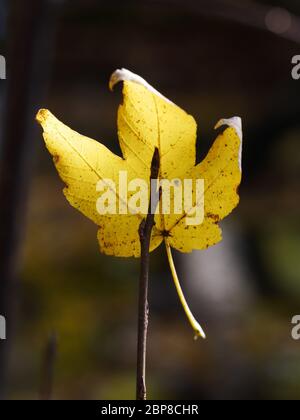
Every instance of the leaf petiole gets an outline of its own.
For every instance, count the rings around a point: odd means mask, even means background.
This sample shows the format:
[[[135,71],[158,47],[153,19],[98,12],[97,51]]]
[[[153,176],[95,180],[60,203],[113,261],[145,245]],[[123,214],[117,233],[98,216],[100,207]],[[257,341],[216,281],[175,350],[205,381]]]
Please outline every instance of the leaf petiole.
[[[169,263],[174,283],[181,303],[188,319],[195,333],[195,337],[194,335],[195,340],[199,337],[206,338],[206,336],[202,328],[193,315],[187,303],[180,284],[175,267],[173,258],[170,245],[169,245],[167,240],[165,238],[165,244]]]

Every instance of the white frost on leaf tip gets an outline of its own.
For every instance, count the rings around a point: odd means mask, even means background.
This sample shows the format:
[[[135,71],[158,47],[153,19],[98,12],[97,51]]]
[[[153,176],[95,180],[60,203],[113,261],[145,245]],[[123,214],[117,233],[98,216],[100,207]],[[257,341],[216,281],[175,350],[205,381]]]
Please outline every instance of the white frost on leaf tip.
[[[215,125],[215,129],[217,129],[225,125],[234,128],[237,134],[240,139],[241,145],[240,143],[239,158],[239,165],[241,172],[242,170],[242,145],[243,139],[242,122],[241,118],[236,116],[236,117],[231,118],[227,119],[222,119]]]
[[[172,103],[169,99],[164,96],[154,88],[144,79],[140,76],[126,69],[122,68],[123,69],[118,69],[112,74],[110,78],[109,85],[110,90],[113,90],[114,86],[118,83],[122,81],[128,81],[136,83],[141,85],[145,87],[150,91],[160,97],[166,101],[170,103]]]

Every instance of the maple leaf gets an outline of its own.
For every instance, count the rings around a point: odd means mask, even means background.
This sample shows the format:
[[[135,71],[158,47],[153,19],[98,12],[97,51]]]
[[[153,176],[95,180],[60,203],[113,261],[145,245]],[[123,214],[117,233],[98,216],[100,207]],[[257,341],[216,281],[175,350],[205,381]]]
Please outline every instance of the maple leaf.
[[[228,125],[224,132],[219,134],[205,159],[196,166],[196,123],[194,118],[163,96],[143,79],[128,70],[122,69],[113,73],[110,80],[111,90],[117,82],[123,81],[123,102],[118,109],[118,137],[123,157],[115,155],[101,143],[79,134],[62,123],[47,110],[43,109],[38,112],[37,119],[43,128],[46,146],[53,158],[57,171],[66,185],[64,193],[69,203],[98,225],[98,239],[102,253],[123,257],[140,257],[139,225],[146,216],[146,212],[130,211],[128,203],[122,195],[122,187],[119,175],[121,171],[126,173],[128,183],[138,178],[144,180],[149,186],[151,163],[155,148],[159,151],[160,164],[159,171],[159,181],[175,179],[183,183],[187,179],[194,181],[198,179],[204,180],[204,218],[201,224],[189,224],[188,219],[196,206],[198,198],[193,188],[191,195],[191,209],[186,209],[183,205],[181,212],[170,211],[168,215],[157,211],[151,237],[150,251],[154,250],[164,241],[166,245],[169,261],[176,287],[189,319],[195,330],[195,321],[188,308],[181,290],[171,255],[171,247],[183,252],[205,249],[217,243],[222,239],[221,230],[218,223],[236,207],[239,201],[237,190],[241,180],[242,131],[240,118],[222,119],[216,126]],[[101,179],[106,185],[107,189],[112,189],[120,203],[128,209],[127,214],[99,214],[96,207],[99,194],[97,186]],[[174,208],[175,194],[172,190],[170,200],[170,208]],[[204,335],[200,325],[197,331]],[[134,193],[128,192],[128,198],[132,197]],[[160,199],[159,208],[163,205]]]

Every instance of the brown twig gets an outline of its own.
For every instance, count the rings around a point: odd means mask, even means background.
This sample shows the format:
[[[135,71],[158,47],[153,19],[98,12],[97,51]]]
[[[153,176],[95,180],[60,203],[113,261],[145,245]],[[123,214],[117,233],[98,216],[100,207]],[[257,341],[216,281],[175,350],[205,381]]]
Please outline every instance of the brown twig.
[[[54,369],[57,351],[57,337],[55,333],[52,333],[48,339],[43,357],[43,360],[41,374],[41,381],[39,399],[42,400],[51,400],[52,398],[53,387]]]
[[[148,286],[149,272],[150,252],[149,250],[152,230],[155,223],[154,218],[155,214],[150,210],[153,208],[153,204],[150,198],[148,213],[146,219],[143,220],[139,228],[139,232],[141,248],[141,262],[140,269],[139,292],[138,315],[138,333],[137,356],[137,371],[136,394],[136,400],[146,400],[146,355],[147,341],[148,319],[149,310],[148,305]],[[151,167],[150,186],[151,184],[151,179],[157,179],[159,172],[159,152],[156,147],[152,160]]]

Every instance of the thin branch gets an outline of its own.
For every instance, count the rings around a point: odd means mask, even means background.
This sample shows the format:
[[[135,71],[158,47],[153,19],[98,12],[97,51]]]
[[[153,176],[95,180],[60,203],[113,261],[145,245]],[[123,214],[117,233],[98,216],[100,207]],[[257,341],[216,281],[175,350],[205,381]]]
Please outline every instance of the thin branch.
[[[149,312],[148,303],[148,285],[149,273],[150,249],[149,251],[152,230],[155,223],[154,221],[155,213],[151,212],[152,204],[150,198],[148,213],[146,219],[143,220],[139,228],[139,232],[141,248],[141,263],[140,270],[139,291],[138,314],[138,332],[137,355],[137,371],[136,394],[136,400],[146,400],[146,357],[147,341],[148,319]],[[157,179],[159,172],[159,152],[156,147],[152,160],[151,167],[150,186],[151,184],[151,179]]]
[[[52,333],[48,339],[43,357],[43,361],[42,365],[41,376],[40,395],[39,396],[40,400],[51,400],[53,391],[53,383],[55,362],[57,353],[57,337],[55,333]]]

